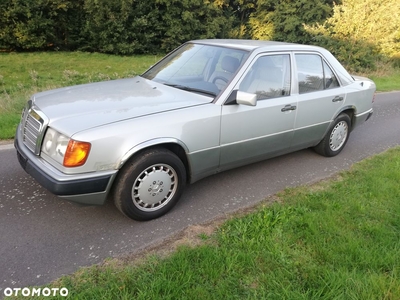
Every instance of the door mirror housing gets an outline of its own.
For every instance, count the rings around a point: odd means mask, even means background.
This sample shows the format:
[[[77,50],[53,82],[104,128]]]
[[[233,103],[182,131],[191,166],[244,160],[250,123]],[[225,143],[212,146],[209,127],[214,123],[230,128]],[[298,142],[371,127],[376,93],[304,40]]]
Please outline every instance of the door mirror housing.
[[[228,99],[225,103],[225,105],[232,105],[237,104],[251,106],[256,106],[257,102],[257,95],[241,91],[235,90],[234,89]]]
[[[236,102],[238,104],[246,105],[251,106],[256,106],[257,102],[257,95],[255,94],[245,92],[241,91],[237,91]]]

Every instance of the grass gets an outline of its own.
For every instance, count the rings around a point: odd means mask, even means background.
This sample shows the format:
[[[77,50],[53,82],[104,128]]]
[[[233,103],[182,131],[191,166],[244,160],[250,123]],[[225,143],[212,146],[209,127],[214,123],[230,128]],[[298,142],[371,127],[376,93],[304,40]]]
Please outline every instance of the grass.
[[[400,70],[398,73],[394,73],[390,75],[382,76],[380,77],[375,75],[371,76],[371,79],[375,82],[377,86],[377,90],[381,92],[387,92],[396,90],[400,90]]]
[[[357,164],[349,171],[343,172],[334,179],[309,186],[288,189],[275,196],[272,204],[265,203],[251,212],[233,217],[218,227],[214,232],[197,230],[198,246],[182,245],[166,257],[155,253],[148,255],[139,262],[132,259],[110,259],[103,264],[83,269],[72,275],[61,278],[48,287],[67,287],[71,299],[277,299],[400,299],[400,171],[400,147]]]
[[[378,62],[376,70],[366,74],[361,74],[362,76],[366,76],[372,79],[376,83],[377,87],[377,91],[382,92],[387,92],[396,90],[400,90],[400,67],[399,63],[382,62]]]
[[[130,77],[140,74],[162,57],[151,55],[141,56],[117,56],[95,53],[73,52],[39,52],[37,53],[0,53],[0,139],[10,139],[14,137],[16,127],[20,119],[20,113],[26,102],[33,93],[60,87],[105,80]],[[374,73],[361,75],[370,76],[377,84],[378,91],[389,91],[399,89],[400,85],[400,69],[389,68],[385,65],[381,65]]]

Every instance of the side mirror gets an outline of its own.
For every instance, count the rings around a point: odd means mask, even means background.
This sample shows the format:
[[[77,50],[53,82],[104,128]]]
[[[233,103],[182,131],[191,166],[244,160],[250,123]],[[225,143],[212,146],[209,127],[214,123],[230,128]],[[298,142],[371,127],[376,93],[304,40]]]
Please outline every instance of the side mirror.
[[[257,102],[257,96],[256,94],[246,93],[248,92],[237,91],[236,99],[236,103],[239,104],[251,106],[256,106]]]
[[[257,96],[258,95],[249,93],[236,90],[233,90],[232,92],[225,103],[225,105],[234,105],[238,104],[250,106],[256,106],[257,102]]]

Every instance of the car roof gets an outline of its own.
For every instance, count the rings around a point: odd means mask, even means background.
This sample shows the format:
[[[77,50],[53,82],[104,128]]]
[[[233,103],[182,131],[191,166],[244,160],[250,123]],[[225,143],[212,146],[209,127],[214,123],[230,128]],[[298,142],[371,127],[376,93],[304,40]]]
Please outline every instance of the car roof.
[[[194,40],[188,43],[192,43],[208,45],[220,46],[239,49],[250,51],[261,48],[263,48],[266,50],[312,50],[317,50],[321,51],[321,48],[317,46],[296,44],[294,43],[279,42],[275,41],[259,40],[235,39],[206,39],[202,40]]]

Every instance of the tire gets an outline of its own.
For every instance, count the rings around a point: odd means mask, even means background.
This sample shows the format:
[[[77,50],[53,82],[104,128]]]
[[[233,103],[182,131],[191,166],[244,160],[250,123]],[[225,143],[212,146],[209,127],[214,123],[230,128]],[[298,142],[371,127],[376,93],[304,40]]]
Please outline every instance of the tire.
[[[351,122],[350,117],[346,114],[342,112],[335,120],[331,125],[327,133],[318,145],[313,148],[319,154],[328,157],[332,157],[338,155],[342,150],[345,146],[348,140],[350,134]]]
[[[123,214],[132,219],[140,221],[145,221],[157,218],[163,215],[173,208],[178,201],[186,184],[186,170],[184,165],[180,159],[173,153],[165,149],[159,148],[144,151],[127,163],[121,170],[116,180],[116,185],[114,191],[114,204]]]

